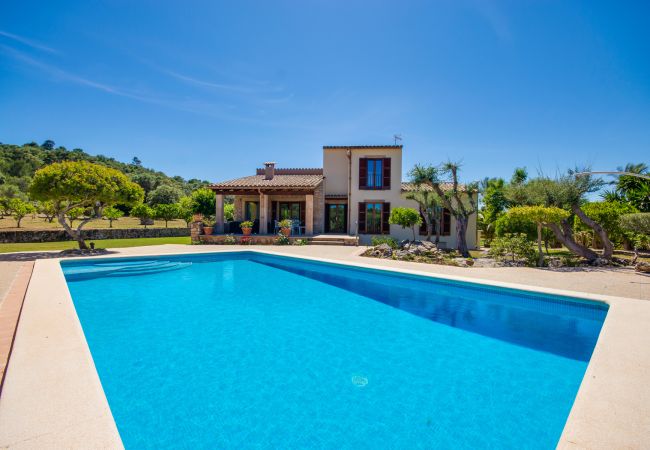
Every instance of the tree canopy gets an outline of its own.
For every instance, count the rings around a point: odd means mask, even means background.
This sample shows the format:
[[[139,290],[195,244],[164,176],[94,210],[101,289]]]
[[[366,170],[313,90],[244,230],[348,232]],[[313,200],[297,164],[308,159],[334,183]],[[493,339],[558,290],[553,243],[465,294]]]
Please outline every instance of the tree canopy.
[[[55,163],[38,170],[35,174],[29,191],[32,199],[44,202],[51,201],[55,210],[58,221],[73,239],[77,240],[81,249],[87,248],[80,232],[82,226],[91,219],[101,217],[104,208],[118,203],[126,205],[131,205],[142,201],[144,194],[142,189],[125,175],[117,170],[85,161]],[[93,213],[83,220],[75,231],[65,221],[65,215],[76,208],[90,209]]]

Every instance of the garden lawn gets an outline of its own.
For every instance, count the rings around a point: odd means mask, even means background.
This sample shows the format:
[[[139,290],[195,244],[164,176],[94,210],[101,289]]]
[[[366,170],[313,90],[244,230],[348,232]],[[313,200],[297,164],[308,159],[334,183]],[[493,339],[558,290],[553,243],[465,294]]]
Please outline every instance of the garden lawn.
[[[170,244],[190,244],[190,236],[183,237],[140,238],[126,239],[88,240],[87,243],[94,242],[97,248],[118,248]],[[10,243],[4,244],[0,243],[0,253],[7,253],[14,252],[60,250],[78,248],[77,241],[61,241],[59,242],[27,243]]]

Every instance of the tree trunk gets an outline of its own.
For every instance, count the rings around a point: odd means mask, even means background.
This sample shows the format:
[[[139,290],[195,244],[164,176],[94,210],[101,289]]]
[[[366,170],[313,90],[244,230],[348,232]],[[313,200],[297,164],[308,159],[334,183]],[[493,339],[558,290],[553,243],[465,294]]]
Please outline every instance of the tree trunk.
[[[436,235],[435,242],[436,246],[438,246],[440,241],[441,226],[440,221],[439,219],[436,219]]]
[[[575,205],[572,208],[572,212],[577,215],[582,222],[593,230],[594,232],[599,238],[603,246],[603,253],[602,257],[608,260],[612,259],[613,253],[613,245],[610,239],[609,239],[607,231],[599,224],[590,218],[584,213],[579,206]]]
[[[570,226],[564,219],[562,222],[562,228],[560,225],[553,223],[548,224],[547,227],[553,232],[557,239],[573,253],[579,256],[587,259],[591,262],[598,258],[598,254],[588,248],[577,243],[573,238]]]
[[[21,224],[22,217],[20,218],[18,218],[17,221],[17,228],[20,228]]]
[[[468,220],[468,216],[460,216],[456,218],[457,245],[457,250],[462,256],[466,258],[470,256],[467,245],[466,239],[466,235]]]
[[[109,219],[109,228],[112,228],[112,224],[113,220],[111,219]]]
[[[79,249],[87,251],[88,247],[83,239],[79,230],[74,230],[66,221],[65,216],[62,212],[61,214],[57,214],[57,218],[59,222],[68,234],[75,240],[76,240],[79,246]]]
[[[413,242],[417,241],[416,240],[416,236],[415,232],[416,226],[414,226],[412,227],[413,237]]]
[[[538,267],[542,267],[544,264],[544,256],[542,246],[542,231],[543,227],[542,223],[537,223],[537,234],[538,256]]]
[[[431,239],[433,232],[433,223],[430,218],[429,220],[428,218],[426,226],[427,230],[427,235],[426,239],[427,241],[431,241]]]

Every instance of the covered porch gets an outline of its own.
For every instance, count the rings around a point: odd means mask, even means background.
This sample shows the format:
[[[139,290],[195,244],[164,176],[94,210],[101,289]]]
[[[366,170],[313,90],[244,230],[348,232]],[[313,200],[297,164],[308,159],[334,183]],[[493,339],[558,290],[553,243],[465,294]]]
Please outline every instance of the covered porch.
[[[260,188],[244,190],[214,189],[216,196],[214,234],[242,234],[240,224],[244,221],[253,221],[253,235],[278,235],[280,221],[286,219],[292,220],[292,236],[313,236],[316,230],[315,225],[319,220],[315,216],[315,194],[314,189],[284,189]],[[224,208],[226,195],[234,197],[234,219],[230,221],[225,221]]]

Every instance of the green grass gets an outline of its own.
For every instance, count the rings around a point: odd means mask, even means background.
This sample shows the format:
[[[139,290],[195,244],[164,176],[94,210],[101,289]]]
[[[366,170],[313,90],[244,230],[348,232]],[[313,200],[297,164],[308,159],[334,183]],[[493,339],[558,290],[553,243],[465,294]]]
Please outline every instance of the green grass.
[[[117,239],[97,240],[87,240],[87,243],[94,242],[97,248],[118,248],[170,244],[190,244],[190,236],[184,237],[172,237],[150,238]],[[69,249],[78,248],[77,241],[63,241],[59,242],[29,243],[18,243],[0,244],[0,253],[32,251],[64,250]]]

